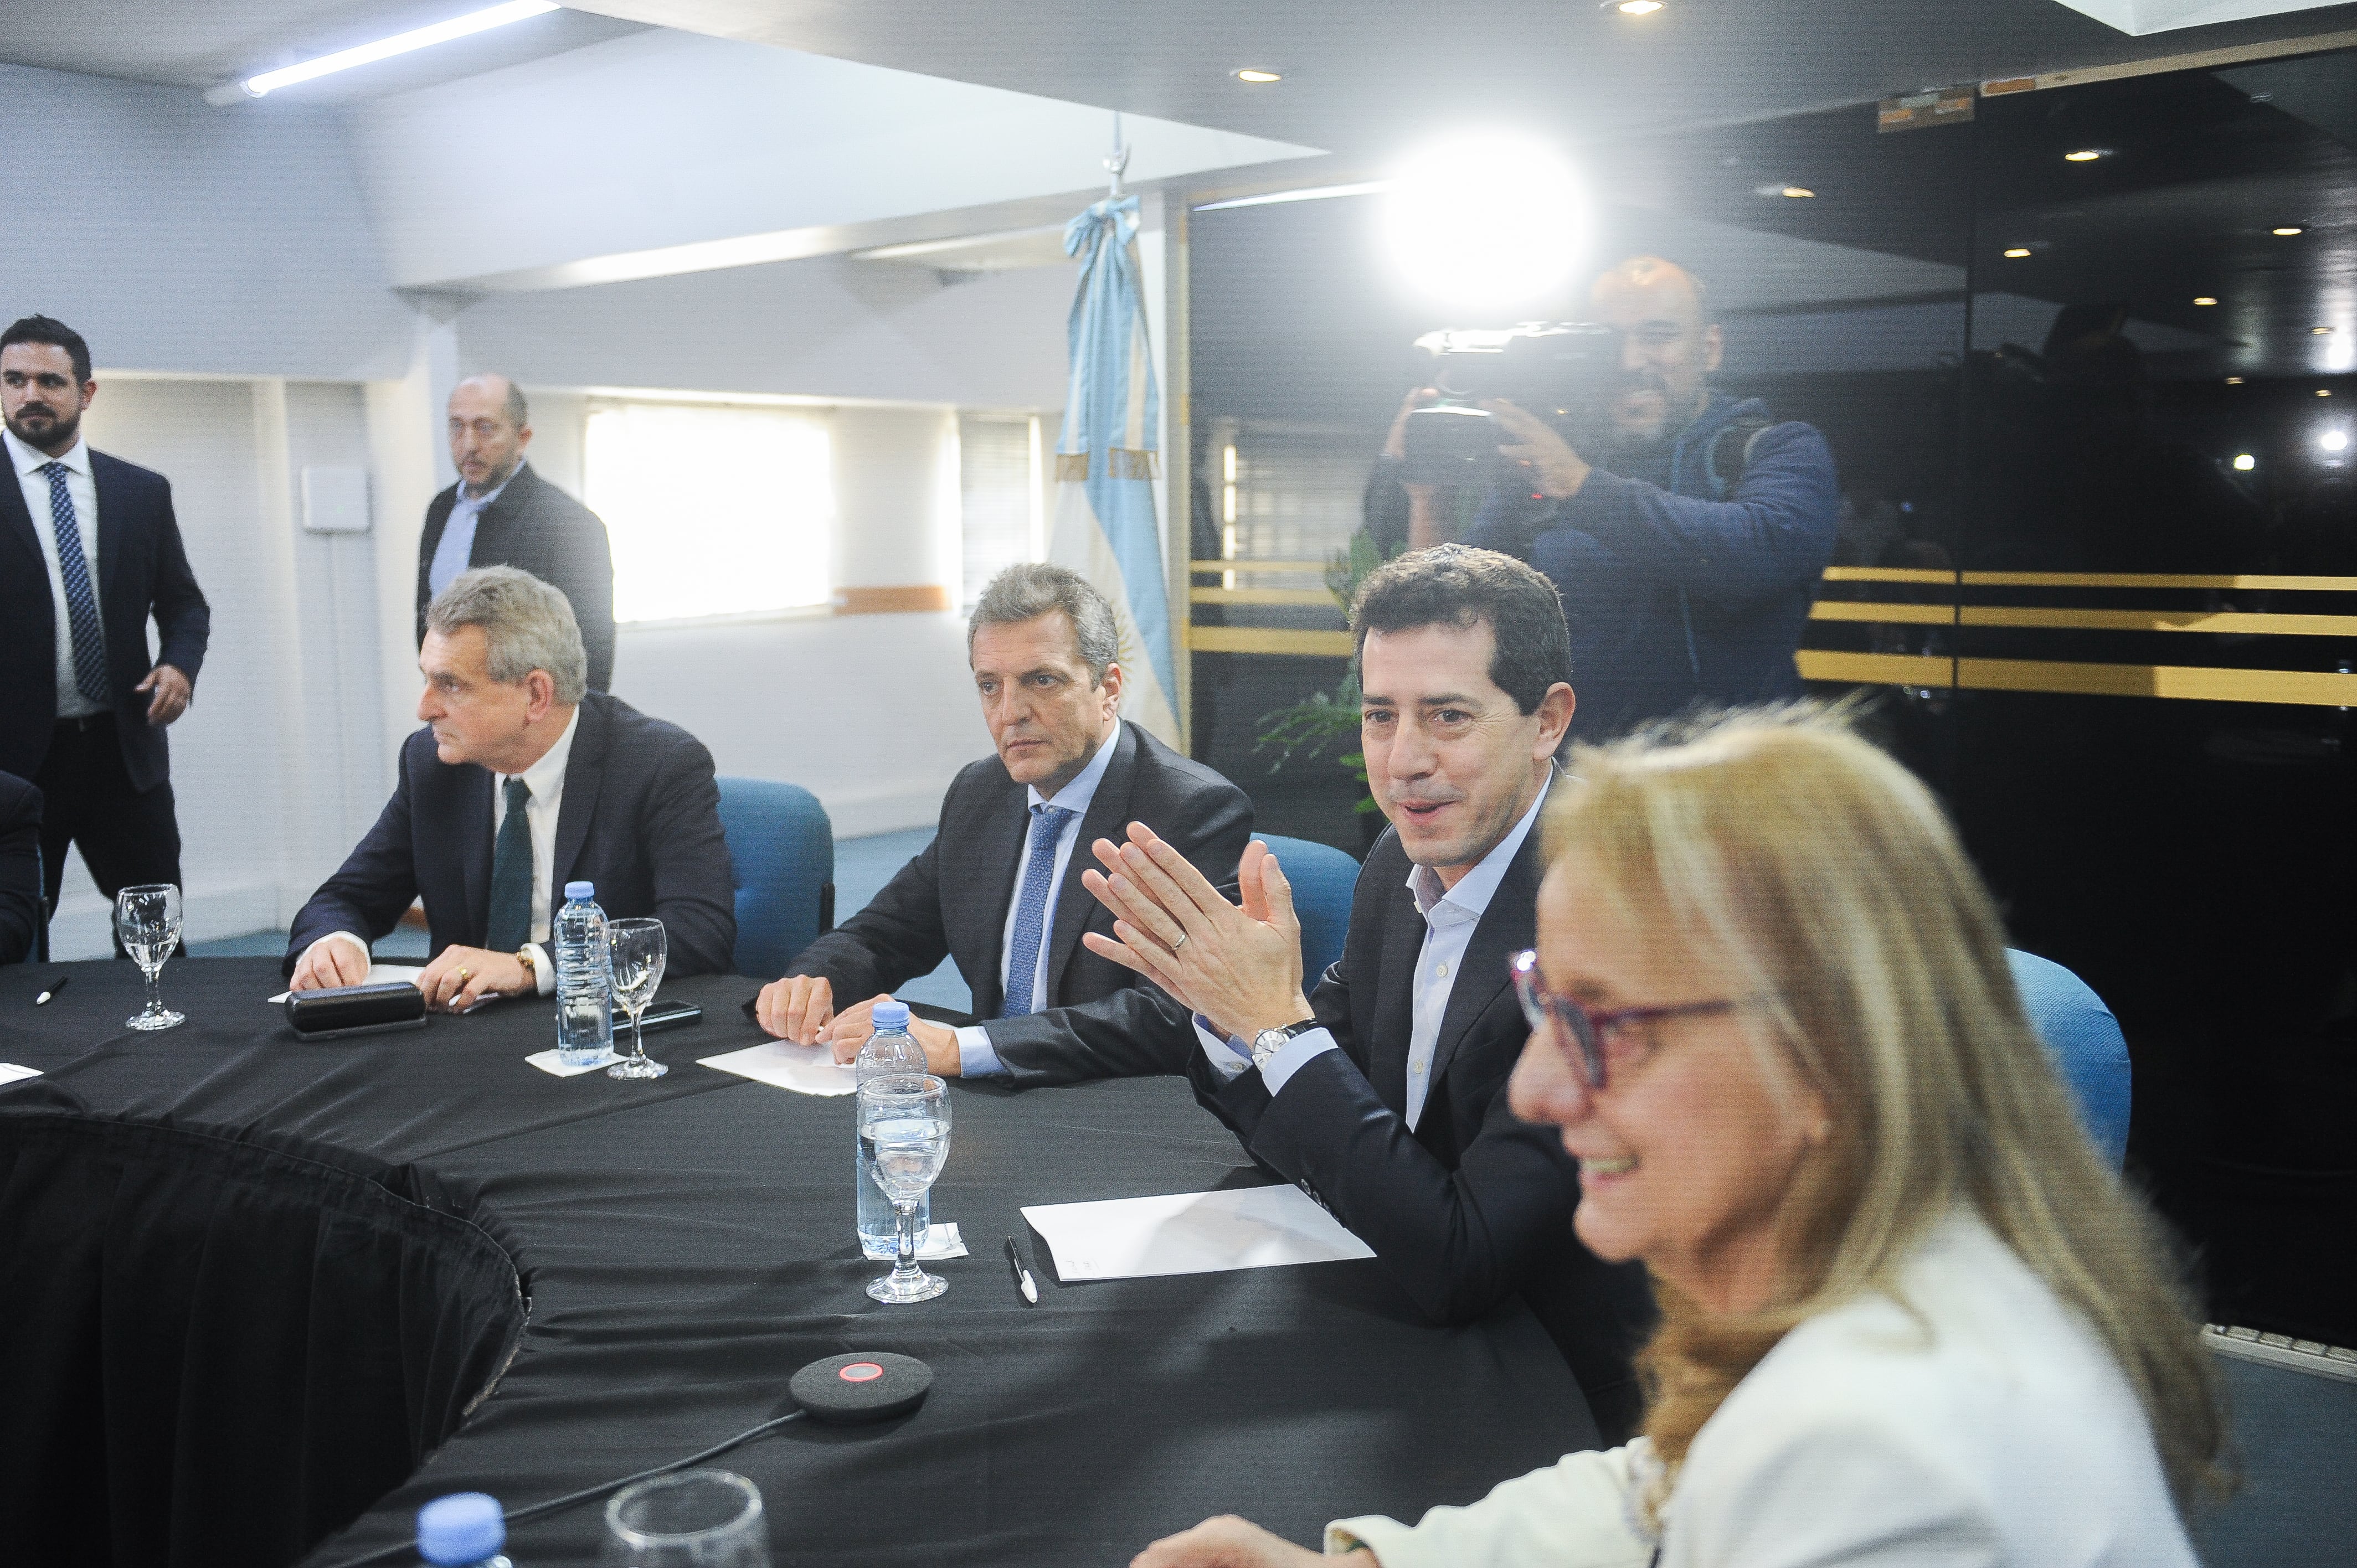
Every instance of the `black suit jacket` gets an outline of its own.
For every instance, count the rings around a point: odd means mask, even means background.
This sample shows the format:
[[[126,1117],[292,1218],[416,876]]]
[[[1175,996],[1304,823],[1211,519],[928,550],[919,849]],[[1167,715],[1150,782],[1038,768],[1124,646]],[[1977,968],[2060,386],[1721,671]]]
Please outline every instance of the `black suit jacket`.
[[[42,794],[37,787],[12,774],[0,772],[0,965],[19,963],[34,955],[44,912],[39,855],[39,832],[42,816]]]
[[[932,971],[945,955],[952,957],[970,988],[977,1018],[994,1019],[1005,999],[999,971],[1006,922],[1028,830],[1027,786],[1014,781],[995,754],[963,768],[945,796],[935,837],[863,909],[796,956],[787,972],[828,977],[840,1007],[888,991]],[[1086,950],[1079,939],[1085,929],[1111,934],[1113,918],[1081,883],[1089,844],[1100,837],[1120,838],[1129,822],[1142,821],[1176,846],[1213,882],[1231,884],[1252,826],[1251,802],[1237,787],[1209,768],[1177,754],[1135,724],[1124,722],[1113,745],[1116,747],[1082,822],[1053,914],[1043,1007],[1097,1001],[1143,983],[1135,973]]]
[[[159,474],[93,450],[90,455],[98,509],[97,590],[107,652],[108,685],[125,767],[135,789],[145,791],[169,777],[165,728],[146,724],[149,699],[133,690],[157,663],[171,663],[195,682],[210,639],[210,609],[188,565],[172,504],[169,482]],[[39,536],[13,468],[0,466],[0,769],[28,779],[38,775],[56,719],[56,612]],[[161,650],[151,651],[146,629],[151,615],[161,634]]]
[[[615,648],[612,566],[608,532],[597,515],[555,485],[542,478],[525,462],[479,518],[468,559],[469,567],[503,564],[522,568],[563,591],[573,607],[587,650],[590,689],[609,691]],[[436,495],[429,505],[421,542],[416,586],[416,638],[421,647],[431,596],[427,573],[457,499],[456,484]]]
[[[1564,1353],[1609,1443],[1629,1434],[1642,1405],[1630,1360],[1653,1319],[1650,1292],[1641,1267],[1601,1263],[1574,1234],[1578,1176],[1554,1128],[1523,1123],[1509,1109],[1505,1082],[1530,1033],[1509,983],[1508,957],[1534,944],[1542,853],[1536,830],[1527,836],[1470,937],[1428,1067],[1430,1087],[1415,1130],[1405,1122],[1414,974],[1427,927],[1405,885],[1410,863],[1390,830],[1373,846],[1357,880],[1344,953],[1318,981],[1308,1002],[1340,1048],[1313,1058],[1273,1098],[1255,1069],[1226,1081],[1205,1058],[1186,1009],[1155,988],[1125,1013],[1083,1006],[1032,1021],[1023,1036],[991,1035],[994,1048],[1018,1085],[1152,1071],[1185,1072],[1201,1102],[1231,1128],[1260,1164],[1307,1189],[1362,1240],[1427,1318],[1448,1324],[1474,1319],[1519,1291]]]
[[[641,714],[618,699],[594,691],[585,697],[567,764],[554,848],[553,908],[567,880],[592,880],[597,902],[609,918],[658,917],[666,927],[668,975],[729,972],[735,940],[734,893],[712,758],[701,742],[673,725]],[[493,845],[493,775],[480,765],[442,763],[428,727],[404,743],[397,789],[374,827],[293,920],[285,968],[287,973],[312,941],[335,930],[348,930],[371,941],[387,934],[415,897],[423,897],[434,952],[451,945],[482,947],[487,932]]]

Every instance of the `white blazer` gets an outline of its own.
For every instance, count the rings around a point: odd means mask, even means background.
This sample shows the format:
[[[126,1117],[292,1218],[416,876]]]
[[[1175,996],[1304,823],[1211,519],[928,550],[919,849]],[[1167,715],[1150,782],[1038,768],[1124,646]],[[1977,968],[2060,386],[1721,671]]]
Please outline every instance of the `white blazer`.
[[[2193,1568],[2197,1561],[2169,1496],[2147,1417],[2115,1363],[2086,1327],[1977,1217],[1959,1212],[1938,1224],[1900,1270],[1898,1294],[1866,1296],[1799,1325],[1738,1385],[1695,1438],[1655,1538],[1643,1523],[1637,1499],[1657,1468],[1644,1438],[1612,1452],[1573,1454],[1555,1466],[1502,1484],[1469,1508],[1435,1508],[1413,1529],[1381,1517],[1339,1520],[1327,1528],[1329,1554],[1366,1545],[1386,1568],[1774,1568],[1826,1563],[1919,1568]]]

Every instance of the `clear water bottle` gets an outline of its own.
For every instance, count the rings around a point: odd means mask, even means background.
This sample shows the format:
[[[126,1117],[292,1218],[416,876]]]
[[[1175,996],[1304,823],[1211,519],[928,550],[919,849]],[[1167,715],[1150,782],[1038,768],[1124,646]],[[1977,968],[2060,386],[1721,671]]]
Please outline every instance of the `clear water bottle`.
[[[500,1503],[489,1494],[461,1493],[438,1498],[420,1509],[417,1520],[417,1543],[422,1561],[437,1568],[512,1568],[509,1558],[502,1554],[505,1524]]]
[[[856,1083],[864,1084],[875,1077],[920,1075],[930,1071],[923,1049],[909,1032],[909,1008],[903,1003],[888,1000],[876,1004],[872,1018],[875,1032],[857,1055],[855,1064]],[[892,1259],[898,1254],[895,1209],[875,1179],[875,1158],[868,1142],[856,1133],[856,1183],[857,1204],[857,1229],[864,1253],[871,1259]],[[915,1231],[920,1249],[929,1230],[930,1194],[917,1205]]]
[[[558,1009],[558,1052],[561,1064],[577,1067],[595,1065],[611,1054],[613,1038],[611,968],[607,917],[594,900],[594,885],[580,880],[565,885],[565,900],[553,922]]]

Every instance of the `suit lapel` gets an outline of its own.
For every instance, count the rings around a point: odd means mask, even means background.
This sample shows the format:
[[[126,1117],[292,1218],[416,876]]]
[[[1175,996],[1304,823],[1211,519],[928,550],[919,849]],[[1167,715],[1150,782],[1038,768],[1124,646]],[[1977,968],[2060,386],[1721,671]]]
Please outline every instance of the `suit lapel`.
[[[54,608],[47,585],[46,560],[35,524],[23,496],[19,477],[11,463],[5,465],[5,484],[0,484],[0,529],[18,541],[28,553],[28,562],[20,568],[26,575],[21,581],[41,580],[40,614],[52,618],[51,635],[54,636]],[[27,595],[25,601],[29,605],[33,596]]]
[[[1431,1063],[1430,1080],[1438,1082],[1464,1035],[1509,984],[1508,961],[1512,954],[1532,945],[1534,939],[1534,902],[1540,876],[1541,835],[1534,823],[1491,897],[1458,964],[1458,974],[1445,1009]]]
[[[495,499],[479,515],[468,562],[469,567],[507,563],[511,553],[511,545],[516,524],[536,478],[528,467],[520,465]]]
[[[105,606],[114,598],[125,530],[123,495],[111,472],[111,460],[92,450],[91,454],[92,484],[99,515],[93,523],[97,530],[99,573],[98,591],[102,622]],[[127,662],[144,675],[144,666],[136,656]]]
[[[1063,976],[1096,904],[1081,877],[1087,865],[1096,864],[1088,848],[1099,837],[1119,838],[1126,822],[1143,743],[1131,725],[1123,723],[1113,740],[1115,750],[1081,822],[1053,911],[1043,1006],[1060,1001]]]
[[[459,836],[468,915],[467,935],[479,943],[488,933],[489,881],[494,847],[494,831],[492,818],[493,774],[482,766],[466,763],[459,788],[459,822],[465,825]]]
[[[609,729],[609,717],[594,693],[582,703],[572,748],[566,761],[563,794],[550,875],[553,908],[585,844],[589,826],[597,812]]]
[[[1406,1078],[1414,1023],[1413,983],[1427,926],[1402,876],[1388,891],[1381,966],[1376,980],[1376,1017],[1366,1070],[1370,1080],[1386,1105],[1403,1113],[1406,1103]]]
[[[1002,773],[1003,787],[992,792],[991,802],[975,830],[976,850],[970,864],[985,881],[980,905],[986,918],[982,929],[985,935],[979,984],[974,987],[976,1017],[996,1017],[1004,1003],[1006,992],[998,975],[1003,961],[1006,920],[1028,843],[1028,795],[1024,788]]]

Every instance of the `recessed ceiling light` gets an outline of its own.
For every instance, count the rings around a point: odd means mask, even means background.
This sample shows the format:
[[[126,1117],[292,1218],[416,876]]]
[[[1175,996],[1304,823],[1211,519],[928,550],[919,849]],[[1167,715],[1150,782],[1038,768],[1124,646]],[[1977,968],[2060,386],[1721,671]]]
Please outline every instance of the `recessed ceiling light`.
[[[556,0],[509,0],[476,12],[238,81],[219,83],[205,94],[207,101],[221,107],[242,99],[259,99],[268,92],[557,10]]]
[[[2029,257],[2033,252],[2027,247],[2013,247],[2006,249],[2003,252],[2004,257],[2009,259],[2021,259]]]
[[[2329,326],[2319,326],[2311,328],[2311,335],[2322,336],[2330,334],[2333,328]]]
[[[2192,300],[2192,304],[2197,306],[2215,306],[2219,301],[2213,296],[2203,295],[2197,296]]]
[[[2236,455],[2233,460],[2233,467],[2236,471],[2248,472],[2255,468],[2255,459],[2253,454],[2244,453]]]
[[[2314,395],[2319,398],[2329,398],[2333,394],[2330,389],[2318,389]]]
[[[1283,80],[1283,72],[1256,68],[1247,68],[1235,70],[1231,74],[1237,80],[1245,83],[1261,84],[1278,82]]]
[[[1810,199],[1814,197],[1815,192],[1809,188],[1795,185],[1788,185],[1781,188],[1780,194],[1783,197],[1792,199]]]
[[[2078,163],[2096,161],[2104,156],[2104,151],[2093,149],[2083,149],[2064,154],[2064,160]]]
[[[2302,227],[2293,226],[2284,226],[2272,229],[2272,234],[2277,237],[2290,237],[2299,235],[2304,232]]]
[[[1665,9],[1665,0],[1604,0],[1604,7],[1615,10],[1623,15],[1634,16],[1647,16]]]
[[[2241,385],[2244,383],[2244,378],[2240,376],[2229,376],[2223,379],[2226,385]]]

